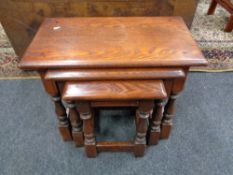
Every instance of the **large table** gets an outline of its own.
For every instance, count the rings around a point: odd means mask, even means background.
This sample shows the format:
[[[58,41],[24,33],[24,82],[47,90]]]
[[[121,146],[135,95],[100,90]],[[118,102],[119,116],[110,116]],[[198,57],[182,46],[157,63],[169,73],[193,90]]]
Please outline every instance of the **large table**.
[[[58,116],[60,132],[64,140],[68,140],[72,139],[69,129],[69,122],[60,96],[64,82],[71,81],[111,80],[144,79],[159,79],[163,80],[169,98],[166,105],[163,118],[161,138],[168,138],[172,127],[172,121],[175,111],[175,102],[178,95],[183,89],[190,66],[202,66],[207,64],[206,60],[195,42],[181,17],[110,17],[106,18],[100,17],[96,18],[79,18],[50,18],[45,20],[42,24],[37,34],[28,48],[19,65],[22,69],[29,70],[36,70],[39,72],[46,91],[51,95],[55,105],[56,112]]]

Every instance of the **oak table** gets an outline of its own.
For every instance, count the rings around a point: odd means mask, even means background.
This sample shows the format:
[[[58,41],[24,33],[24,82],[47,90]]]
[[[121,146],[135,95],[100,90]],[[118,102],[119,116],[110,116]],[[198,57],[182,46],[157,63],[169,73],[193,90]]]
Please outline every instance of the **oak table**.
[[[87,157],[96,157],[97,152],[104,151],[128,151],[133,152],[136,157],[140,157],[144,155],[145,150],[146,146],[146,138],[148,129],[147,122],[151,112],[154,107],[162,103],[167,97],[166,91],[162,80],[130,80],[126,81],[122,80],[118,81],[114,80],[109,80],[105,81],[85,81],[69,82],[65,83],[65,87],[62,95],[62,99],[67,103],[70,111],[77,111],[75,117],[73,114],[73,118],[81,118],[83,122],[83,125],[79,130],[77,126],[77,131],[83,131],[84,135],[84,144]],[[92,102],[99,102],[114,101],[118,108],[120,106],[116,103],[122,101],[127,103],[129,100],[134,103],[136,108],[135,113],[135,118],[136,132],[134,140],[126,141],[96,141],[94,128],[96,127],[94,123],[95,117],[94,110],[92,106]],[[162,117],[162,110],[158,110],[156,117],[156,121],[161,121]],[[105,103],[107,108],[110,104],[112,105],[114,103]],[[74,142],[81,143],[82,140],[74,140]],[[78,132],[72,132],[73,137]],[[126,105],[125,107],[130,107]]]
[[[175,111],[175,102],[178,95],[183,89],[190,66],[200,66],[207,65],[207,62],[181,17],[107,17],[79,18],[49,18],[44,20],[35,37],[27,49],[19,65],[20,68],[27,70],[38,70],[46,91],[51,95],[55,104],[55,108],[58,118],[60,131],[64,140],[71,140],[72,138],[70,131],[69,121],[60,96],[62,88],[62,84],[67,81],[80,79],[87,80],[124,79],[160,79],[164,81],[166,92],[169,97],[168,101],[165,107],[162,126],[161,138],[168,138],[172,127],[172,121]]]

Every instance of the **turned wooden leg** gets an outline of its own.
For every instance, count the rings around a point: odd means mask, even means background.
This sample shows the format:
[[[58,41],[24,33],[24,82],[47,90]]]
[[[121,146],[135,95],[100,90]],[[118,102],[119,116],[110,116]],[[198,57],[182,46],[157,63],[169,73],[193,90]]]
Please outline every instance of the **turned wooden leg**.
[[[233,28],[233,15],[231,15],[227,24],[224,30],[226,32],[232,32]]]
[[[71,101],[67,101],[67,106],[69,109],[69,117],[71,122],[72,130],[72,136],[76,146],[78,147],[83,146],[84,141],[82,127],[82,122],[78,113],[76,109],[76,107],[75,103]]]
[[[149,135],[148,142],[149,145],[154,145],[158,143],[160,137],[161,127],[161,123],[163,116],[164,109],[165,103],[167,101],[162,101],[155,104],[156,109],[155,107],[152,117],[150,124],[151,122],[151,124],[148,135]]]
[[[150,115],[150,113],[153,108],[153,101],[142,101],[139,103],[139,107],[136,113],[137,117],[136,117],[138,121],[136,123],[136,136],[134,144],[135,144],[134,149],[134,154],[136,157],[140,157],[144,155],[146,146],[146,137],[148,125],[148,119]]]
[[[170,97],[166,106],[166,108],[162,123],[161,136],[159,136],[163,139],[168,139],[171,132],[171,130],[173,125],[172,120],[175,114],[175,102],[178,96],[177,94],[174,94],[170,95]]]
[[[183,70],[185,73],[185,77],[183,78],[178,78],[171,81],[173,81],[172,84],[168,85],[171,87],[169,88],[167,88],[171,91],[167,94],[169,94],[169,99],[164,109],[163,117],[162,122],[161,129],[161,133],[160,137],[161,139],[165,139],[169,138],[170,133],[172,128],[172,119],[175,114],[175,103],[176,99],[180,93],[184,89],[189,69],[189,67],[185,67],[187,68],[183,68]],[[165,84],[166,86],[166,83]]]
[[[55,82],[54,81],[46,80],[44,78],[45,73],[44,71],[40,71],[39,74],[45,90],[51,97],[54,103],[55,107],[55,111],[57,115],[58,121],[58,126],[60,133],[61,136],[64,141],[71,141],[72,139],[70,123],[68,118],[67,117],[66,111],[65,108],[62,103],[59,91]]]
[[[212,1],[209,7],[207,14],[210,15],[214,14],[215,10],[217,6],[217,4],[216,0],[212,0]]]
[[[58,120],[58,127],[61,135],[64,141],[68,141],[72,140],[71,132],[70,123],[67,117],[66,111],[61,101],[61,97],[58,95],[56,96],[52,96],[52,101],[53,101],[55,106],[55,110]]]
[[[83,120],[83,124],[84,140],[85,149],[87,157],[96,157],[97,153],[96,145],[96,141],[94,133],[94,119],[92,115],[91,108],[90,110],[90,105],[87,103],[83,103],[78,105],[80,106],[78,107],[81,119]]]

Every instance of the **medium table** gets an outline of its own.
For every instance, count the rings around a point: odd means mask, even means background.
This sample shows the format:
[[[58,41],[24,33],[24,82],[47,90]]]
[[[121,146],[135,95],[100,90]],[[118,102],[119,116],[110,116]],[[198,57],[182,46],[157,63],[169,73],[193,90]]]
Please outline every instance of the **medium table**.
[[[51,95],[55,105],[56,112],[58,116],[60,132],[64,140],[72,140],[69,128],[69,122],[63,105],[60,96],[63,83],[69,80],[89,80],[122,79],[160,79],[164,81],[165,87],[169,98],[165,108],[162,126],[162,131],[161,138],[168,138],[172,127],[172,121],[175,111],[175,102],[178,95],[183,89],[190,66],[200,66],[207,65],[207,61],[203,56],[192,36],[181,17],[110,17],[106,18],[100,17],[86,18],[49,18],[44,21],[32,42],[23,57],[19,65],[22,69],[39,71],[43,83],[46,91]]]

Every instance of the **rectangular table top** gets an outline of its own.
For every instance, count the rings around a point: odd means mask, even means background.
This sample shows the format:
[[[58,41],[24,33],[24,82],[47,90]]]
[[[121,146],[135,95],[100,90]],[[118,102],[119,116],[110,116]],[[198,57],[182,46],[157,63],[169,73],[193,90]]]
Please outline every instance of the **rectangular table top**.
[[[175,66],[191,66],[206,65],[207,62],[181,17],[86,17],[80,18],[76,17],[74,18],[49,18],[45,19],[35,37],[28,48],[19,65],[22,69],[37,69],[60,68],[103,68],[134,67],[152,67]]]
[[[71,100],[75,100],[94,101],[98,100],[103,101],[108,101],[114,100],[112,101],[121,100],[155,100],[167,99],[167,94],[162,80],[130,80],[128,81],[91,81],[69,82],[65,83],[64,91],[62,97],[62,99],[70,101]]]

